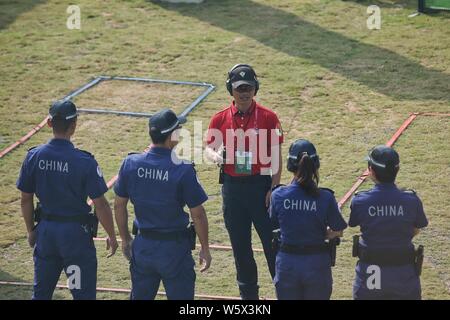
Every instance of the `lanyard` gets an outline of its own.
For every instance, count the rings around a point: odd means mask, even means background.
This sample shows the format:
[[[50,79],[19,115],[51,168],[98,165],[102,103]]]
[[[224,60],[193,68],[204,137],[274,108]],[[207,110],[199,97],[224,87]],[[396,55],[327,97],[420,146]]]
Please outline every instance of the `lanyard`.
[[[258,108],[255,103],[255,111],[254,109],[255,114],[253,127],[256,132],[258,131],[257,121],[258,119]],[[233,132],[235,129],[235,121],[234,116],[232,111],[232,107],[230,107],[230,111],[232,128]],[[250,120],[251,115],[249,115],[249,119],[248,119],[246,124],[245,125],[245,130],[247,130],[247,127],[248,123]]]

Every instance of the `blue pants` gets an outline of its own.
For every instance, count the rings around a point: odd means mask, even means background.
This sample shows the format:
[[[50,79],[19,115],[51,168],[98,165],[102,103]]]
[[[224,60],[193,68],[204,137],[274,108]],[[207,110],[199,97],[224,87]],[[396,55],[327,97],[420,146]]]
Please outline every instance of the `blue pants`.
[[[131,300],[153,300],[157,293],[161,280],[162,280],[167,296],[168,300],[193,300],[194,296],[196,275],[194,268],[195,263],[192,257],[189,240],[188,239],[159,241],[148,239],[138,235],[133,242],[132,249],[132,258],[130,268],[132,284]]]
[[[80,223],[62,223],[50,221],[41,221],[36,228],[37,236],[36,245],[34,249],[34,287],[32,300],[50,300],[61,274],[63,269],[67,276],[75,276],[73,265],[79,268],[79,288],[74,287],[71,291],[73,298],[77,300],[96,300],[97,262],[96,251],[91,234],[82,227]],[[70,281],[76,285],[77,281]]]
[[[236,183],[229,176],[225,176],[225,180],[222,189],[224,222],[230,238],[234,256],[237,275],[237,281],[242,299],[255,300],[259,298],[258,293],[258,287],[257,266],[253,255],[252,244],[252,224],[253,224],[261,240],[264,252],[272,279],[275,274],[275,253],[272,249],[271,243],[273,226],[265,205],[265,196],[270,189],[271,179],[269,176],[252,176],[247,178],[255,180],[253,183]]]
[[[300,255],[278,252],[276,259],[276,274],[274,280],[278,300],[329,300],[332,292],[332,277],[330,256],[328,254]]]
[[[380,282],[379,288],[372,288],[368,287],[368,282],[373,284],[373,271],[367,269],[370,265],[359,261],[355,267],[356,275],[353,287],[353,298],[356,300],[421,300],[421,290],[420,279],[415,270],[414,266],[410,265],[389,267],[380,267]]]

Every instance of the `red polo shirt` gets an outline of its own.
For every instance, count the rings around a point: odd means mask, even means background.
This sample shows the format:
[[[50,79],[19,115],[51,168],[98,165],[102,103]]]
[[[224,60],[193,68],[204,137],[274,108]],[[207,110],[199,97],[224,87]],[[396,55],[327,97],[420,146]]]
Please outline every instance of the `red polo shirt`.
[[[216,150],[223,144],[226,149],[226,159],[224,169],[225,173],[232,176],[243,176],[235,172],[235,153],[238,149],[241,151],[252,152],[252,175],[260,174],[262,168],[270,168],[271,164],[269,158],[271,155],[271,146],[280,145],[283,141],[283,135],[280,123],[276,113],[260,105],[253,100],[252,105],[246,113],[241,113],[236,107],[233,100],[230,106],[215,114],[211,120],[208,130],[206,142],[208,146]],[[234,137],[234,143],[230,140]]]

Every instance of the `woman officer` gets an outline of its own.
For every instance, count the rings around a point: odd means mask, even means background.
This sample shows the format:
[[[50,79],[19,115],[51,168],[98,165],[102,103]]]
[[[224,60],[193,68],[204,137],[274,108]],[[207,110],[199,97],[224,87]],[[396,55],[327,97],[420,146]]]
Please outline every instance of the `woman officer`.
[[[332,289],[332,282],[330,248],[324,240],[341,237],[347,225],[340,213],[332,190],[318,187],[318,181],[319,157],[313,144],[306,140],[301,139],[296,141],[290,146],[287,164],[287,169],[295,175],[290,185],[277,188],[272,192],[270,211],[271,218],[280,226],[280,238],[279,251],[276,257],[276,274],[274,280],[278,300],[330,300]]]

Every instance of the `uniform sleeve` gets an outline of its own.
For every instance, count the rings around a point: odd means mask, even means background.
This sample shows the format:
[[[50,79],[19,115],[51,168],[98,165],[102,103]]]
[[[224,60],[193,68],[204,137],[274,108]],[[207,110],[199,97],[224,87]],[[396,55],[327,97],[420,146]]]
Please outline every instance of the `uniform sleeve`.
[[[181,184],[182,196],[184,201],[189,208],[194,208],[202,204],[207,201],[208,197],[205,192],[199,181],[195,171],[192,165],[189,165],[181,180]]]
[[[271,133],[273,129],[276,139],[274,140],[279,143],[277,144],[282,144],[284,141],[284,136],[280,121],[279,121],[278,117],[275,113],[271,113],[273,114],[270,114],[268,119],[270,131]],[[270,136],[269,138],[270,140],[268,141],[272,141]]]
[[[339,231],[343,230],[347,228],[347,224],[343,218],[341,212],[333,195],[331,195],[330,198],[330,202],[329,209],[327,214],[327,218],[328,226],[334,231]]]
[[[278,213],[275,206],[277,202],[277,196],[275,190],[271,195],[271,199],[269,209],[269,215],[270,219],[274,222],[278,222]]]
[[[415,222],[415,227],[420,229],[425,227],[428,225],[428,221],[424,212],[423,205],[420,199],[418,197],[417,199],[417,214]]]
[[[96,160],[93,159],[88,172],[86,187],[87,194],[91,199],[95,199],[101,196],[109,190],[106,184],[101,170]]]
[[[126,163],[127,159],[124,159],[121,166],[118,174],[118,178],[114,186],[114,191],[117,196],[125,198],[129,198],[129,195],[127,186],[126,167]]]
[[[350,207],[350,216],[348,224],[351,227],[355,227],[361,224],[358,214],[358,212],[355,198],[353,198]]]
[[[21,191],[27,193],[35,193],[35,182],[34,175],[30,170],[30,153],[28,153],[23,162],[18,179],[16,183],[17,188]]]

